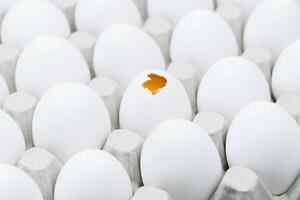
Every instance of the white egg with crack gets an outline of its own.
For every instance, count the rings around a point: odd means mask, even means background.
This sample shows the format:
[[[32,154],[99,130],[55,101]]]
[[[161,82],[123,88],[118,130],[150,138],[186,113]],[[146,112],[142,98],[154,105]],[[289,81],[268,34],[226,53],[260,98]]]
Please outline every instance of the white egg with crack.
[[[1,123],[0,130],[0,163],[4,163],[14,165],[16,165],[19,159],[23,154],[25,151],[25,142],[24,137],[21,130],[18,125],[7,113],[2,110],[0,110],[0,125]]]
[[[65,162],[76,153],[82,150],[89,149],[97,149],[103,146],[111,129],[110,117],[107,109],[102,99],[89,87],[83,84],[75,82],[65,82],[50,89],[40,100],[34,113],[32,128],[33,139],[36,147],[42,148],[56,155],[61,162]]]
[[[214,1],[212,0],[148,0],[148,13],[150,17],[159,17],[164,19],[170,22],[175,25],[177,24],[180,19],[193,10],[198,9],[204,9],[213,10],[214,8]]]
[[[174,200],[207,200],[216,188],[218,185],[222,177],[222,168],[220,158],[215,145],[207,133],[202,130],[199,126],[189,121],[176,119],[177,120],[170,120],[159,125],[154,129],[146,140],[143,147],[141,155],[141,170],[143,182],[145,186],[154,186],[167,191]]]
[[[132,186],[127,172],[118,160],[110,154],[99,150],[86,150],[74,155],[63,167],[58,177],[55,188],[55,200],[81,200],[86,199],[93,200],[91,199],[121,200],[129,200],[132,196]]]
[[[199,9],[191,12],[184,17],[177,25],[173,33],[173,36],[171,42],[171,57],[173,61],[185,61],[197,66],[199,75],[200,78],[208,68],[215,62],[224,57],[239,55],[239,51],[236,39],[232,30],[226,21],[222,17],[211,11]]]
[[[217,4],[220,6],[224,5],[228,5],[229,4],[238,6],[242,11],[243,13],[243,20],[246,22],[249,16],[252,12],[263,0],[217,0]]]
[[[133,26],[125,24],[117,24],[119,25],[114,25],[104,31],[98,39],[95,47],[94,56],[94,65],[95,71],[98,76],[106,76],[116,81],[120,85],[123,90],[125,90],[129,83],[135,76],[144,71],[150,69],[165,69],[166,66],[162,52],[154,40],[142,30]]]
[[[55,36],[42,36],[33,41],[24,49],[19,58],[16,67],[16,72],[15,76],[16,82],[16,87],[18,91],[25,92],[39,98],[50,88],[59,83],[67,81],[76,81],[88,84],[90,80],[90,74],[88,66],[82,55],[70,42],[62,38]]]
[[[297,40],[284,49],[283,51],[278,58],[274,66],[274,67],[272,75],[272,87],[275,97],[278,98],[282,95],[287,94],[294,94],[300,96],[300,67],[299,69],[300,61],[300,56],[299,58],[300,50],[300,40]]]
[[[298,176],[300,171],[300,155],[296,152],[300,152],[300,129],[295,120],[281,107],[271,102],[259,101],[260,102],[255,102],[247,106],[236,116],[229,129],[226,142],[226,152],[228,163],[230,167],[239,166],[247,167],[255,172],[262,180],[274,195],[279,195],[287,191],[287,190]]]
[[[43,200],[43,197],[41,192],[38,186],[33,179],[20,169],[16,167],[10,166],[11,165],[0,164],[0,199],[5,200],[18,200],[22,199],[31,200]]]
[[[252,13],[249,18],[246,24],[244,34],[244,44],[245,48],[252,46],[261,46],[268,49],[277,57],[285,47],[295,40],[300,39],[300,8],[298,4],[293,0],[266,0],[257,6],[257,7]]]
[[[253,101],[262,100],[271,101],[271,96],[269,86],[262,71],[253,63],[245,58],[237,57],[227,57],[229,58],[224,58],[217,62],[207,70],[202,79],[198,89],[197,103],[199,111],[212,111],[222,115],[229,121],[232,121],[236,114],[244,107]]]
[[[1,34],[2,42],[16,47],[22,49],[26,47],[31,41],[39,36],[48,35],[50,34],[65,38],[68,38],[70,35],[70,26],[68,21],[65,15],[60,9],[50,2],[45,0],[25,0],[19,2],[9,9],[5,15],[2,23],[1,30]]]
[[[174,76],[167,72],[162,70],[150,70],[143,72],[133,79],[123,95],[120,108],[120,124],[121,128],[133,131],[146,138],[155,126],[167,120],[177,118],[191,120],[192,116],[191,104],[184,88],[178,80]]]
[[[75,11],[75,19],[77,30],[91,33],[97,36],[101,34],[103,30],[104,30],[111,25],[119,23],[124,23],[129,24],[140,27],[142,25],[142,21],[140,13],[134,2],[131,0],[78,0]]]

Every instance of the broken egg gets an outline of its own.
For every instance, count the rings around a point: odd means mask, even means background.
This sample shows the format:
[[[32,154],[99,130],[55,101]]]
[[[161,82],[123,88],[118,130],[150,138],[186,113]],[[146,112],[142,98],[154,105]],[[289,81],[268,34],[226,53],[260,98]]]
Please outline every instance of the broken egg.
[[[114,25],[104,31],[97,40],[94,53],[94,65],[95,71],[98,76],[105,76],[111,78],[119,84],[124,91],[131,80],[140,73],[146,70],[153,69],[165,69],[165,63],[163,55],[160,49],[154,40],[149,35],[139,28],[125,24],[117,24],[119,25]]]
[[[264,75],[257,65],[246,59],[241,57],[227,57],[229,58],[224,58],[217,62],[209,68],[202,78],[201,82],[198,89],[197,103],[199,111],[212,111],[222,115],[224,117],[231,122],[232,120],[239,111],[248,104],[258,100],[265,100],[270,101],[271,99],[269,87]]]
[[[140,74],[132,80],[125,92],[122,99],[120,109],[120,126],[125,129],[133,131],[139,134],[145,138],[156,125],[167,120],[175,118],[186,119],[190,120],[192,116],[191,104],[184,88],[178,80],[174,76],[167,72],[162,70],[148,70]]]
[[[300,170],[300,154],[296,153],[300,151],[300,129],[293,117],[287,113],[284,109],[274,103],[263,101],[259,101],[250,104],[239,112],[233,121],[229,129],[226,141],[226,152],[228,163],[230,167],[241,166],[248,168],[256,173],[274,195],[279,195],[286,192],[299,174]]]
[[[0,110],[0,125],[1,123],[0,130],[0,163],[10,164],[12,165],[16,165],[19,159],[23,154],[25,151],[25,142],[24,137],[21,130],[18,125],[7,113],[2,110]]]
[[[16,87],[18,91],[25,92],[39,98],[50,88],[59,83],[67,81],[76,81],[88,84],[90,80],[90,74],[88,66],[82,55],[70,42],[62,38],[55,36],[44,36],[36,39],[27,46],[20,55],[16,67],[16,72],[15,76],[16,82]]]
[[[214,4],[213,0],[148,0],[148,13],[150,17],[160,17],[170,22],[175,25],[179,22],[178,21],[188,13],[193,10],[203,8],[201,9],[206,9],[213,10],[214,8]]]
[[[220,158],[215,145],[207,133],[202,130],[198,125],[186,120],[175,119],[159,124],[149,135],[144,144],[141,155],[141,171],[143,182],[145,186],[154,186],[167,191],[174,200],[207,200],[216,188],[222,176],[222,168]]]
[[[25,0],[17,3],[11,8],[7,12],[4,17],[1,28],[1,36],[2,42],[11,45],[20,49],[24,48],[34,39],[40,36],[47,35],[55,35],[60,37],[67,38],[70,36],[70,26],[68,20],[64,14],[57,6],[53,4],[49,1],[43,0]]]
[[[33,116],[32,133],[35,146],[42,148],[56,155],[59,160],[64,163],[73,155],[81,150],[102,148],[107,137],[111,130],[111,125],[109,113],[102,99],[98,95],[98,94],[89,87],[81,83],[75,82],[65,82],[53,87],[40,99]]]
[[[22,199],[31,200],[42,200],[44,199],[40,190],[38,186],[32,178],[25,173],[25,172],[18,168],[13,166],[2,164],[0,164],[0,199],[3,200],[18,200]]]
[[[99,150],[85,150],[73,156],[64,166],[60,172],[55,187],[55,200],[90,200],[94,199],[113,200],[129,200],[132,196],[132,186],[127,172],[118,160],[110,154]]]
[[[272,87],[275,97],[278,98],[282,95],[287,94],[294,94],[300,96],[300,67],[299,69],[300,61],[299,53],[300,51],[300,40],[297,40],[284,49],[283,51],[278,58],[274,66],[274,67],[272,75]]]
[[[157,94],[159,92],[161,88],[165,87],[167,83],[167,79],[165,77],[157,75],[158,74],[151,73],[149,75],[148,73],[148,78],[149,76],[150,80],[148,80],[143,83],[143,87],[148,89],[152,94],[153,95]]]
[[[181,19],[175,28],[171,42],[171,48],[170,50],[172,61],[185,61],[196,66],[198,69],[199,78],[203,75],[206,70],[215,62],[219,60],[224,57],[233,56],[238,55],[239,51],[236,39],[232,30],[226,21],[220,16],[212,11],[199,9],[191,12]]]
[[[277,57],[285,47],[295,40],[300,39],[300,8],[298,4],[293,0],[265,0],[257,6],[252,13],[249,18],[246,24],[244,34],[244,44],[245,48],[252,46],[261,46],[269,50]]]
[[[91,33],[97,36],[105,29],[111,25],[121,23],[132,24],[130,25],[140,26],[142,25],[142,21],[140,13],[135,4],[132,0],[78,0],[76,5],[75,14],[75,19],[77,30]]]

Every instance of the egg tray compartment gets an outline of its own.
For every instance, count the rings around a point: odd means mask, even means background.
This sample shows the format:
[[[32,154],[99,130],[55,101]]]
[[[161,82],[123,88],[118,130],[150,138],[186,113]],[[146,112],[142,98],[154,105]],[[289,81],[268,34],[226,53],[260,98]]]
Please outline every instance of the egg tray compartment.
[[[132,183],[134,193],[132,200],[170,200],[172,199],[167,192],[157,188],[147,186],[143,187],[139,167],[139,158],[143,143],[143,139],[138,135],[132,132],[124,130],[117,130],[111,133],[103,149],[115,156],[124,166],[128,173]],[[256,174],[248,169],[240,167],[233,167],[226,171],[220,183],[210,200],[276,200],[296,200],[300,199],[300,178],[298,178],[286,193],[280,196],[273,196]],[[18,162],[18,167],[23,170],[33,178],[41,189],[45,200],[53,200],[53,193],[57,176],[62,167],[62,165],[54,155],[40,148],[32,148],[28,149]]]

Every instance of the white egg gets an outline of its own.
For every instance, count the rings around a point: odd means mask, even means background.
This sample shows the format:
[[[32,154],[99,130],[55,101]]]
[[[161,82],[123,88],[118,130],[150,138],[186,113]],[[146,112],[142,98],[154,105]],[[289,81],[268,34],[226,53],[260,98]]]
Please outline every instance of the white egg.
[[[31,94],[38,98],[42,96],[47,89],[59,83],[66,81],[76,81],[84,83],[89,83],[90,79],[90,74],[88,66],[85,60],[79,51],[67,40],[54,36],[44,36],[38,38],[33,41],[24,49],[19,58],[17,63],[15,76],[17,91],[26,92]]]
[[[18,2],[22,0],[0,0],[0,7],[5,9],[6,10],[13,6],[14,5]]]
[[[25,0],[19,2],[10,9],[8,11],[5,15],[2,23],[1,32],[1,36],[3,43],[9,44],[16,47],[23,49],[31,41],[37,37],[49,34],[56,35],[64,38],[68,38],[70,34],[70,26],[68,21],[66,17],[60,9],[50,2],[45,0]]]
[[[152,38],[139,28],[125,24],[119,24],[110,27],[101,34],[97,41],[94,53],[94,66],[96,74],[106,76],[116,81],[121,86],[124,91],[129,83],[135,76],[144,71],[152,68],[159,69],[165,69],[165,63],[163,55],[159,47]]]
[[[273,194],[278,195],[284,193],[290,186],[300,172],[300,156],[298,153],[300,150],[300,130],[295,120],[284,110],[279,106],[273,103],[261,101],[246,106],[236,117],[230,126],[226,142],[226,147],[227,159],[230,167],[237,166],[246,167],[256,172]]]
[[[240,110],[248,104],[254,101],[261,100],[271,101],[269,86],[262,72],[255,64],[248,60],[240,57],[229,57],[222,59],[213,65],[204,75],[199,86],[197,100],[198,110],[211,111],[218,113],[225,117],[230,122]]]
[[[300,50],[300,40],[297,40],[284,49],[277,60],[273,70],[272,79],[272,87],[275,97],[277,98],[285,94],[294,94],[300,96],[300,67],[299,69],[300,61],[300,56],[299,58]]]
[[[9,90],[6,82],[1,74],[0,75],[0,107],[1,109],[6,99],[9,95]]]
[[[220,6],[229,4],[238,6],[242,11],[243,13],[243,18],[245,22],[251,13],[263,0],[217,0],[217,4]]]
[[[193,10],[202,8],[205,9],[213,10],[214,8],[214,4],[213,0],[148,0],[148,13],[150,17],[160,17],[174,24],[177,24],[180,19],[188,13]]]
[[[0,163],[4,163],[14,165],[18,162],[19,159],[25,151],[25,141],[22,132],[17,124],[7,113],[2,110],[0,110],[0,125],[1,123],[0,130]]]
[[[160,123],[170,119],[178,118],[191,120],[192,116],[191,104],[184,88],[178,80],[174,76],[167,72],[162,70],[149,70],[140,74],[135,78],[132,81],[125,92],[122,99],[120,109],[120,126],[122,128],[134,131],[144,137],[147,137],[151,130]]]
[[[83,84],[75,82],[67,82],[58,85],[50,89],[40,100],[36,108],[33,119],[33,125],[32,130],[34,143],[36,147],[40,147],[56,155],[63,163],[73,155],[81,150],[95,148],[102,148],[103,145],[111,129],[109,114],[102,99],[91,89],[87,86]]]
[[[126,171],[117,159],[108,153],[98,150],[86,150],[75,155],[64,165],[58,177],[55,188],[55,200],[81,200],[86,199],[93,200],[91,199],[120,200],[131,200],[132,188],[130,180]]]
[[[220,16],[211,11],[205,10],[195,10],[186,15],[178,24],[175,29],[173,35],[171,43],[171,56],[173,61],[185,61],[193,64],[198,67],[199,73],[199,77],[215,62],[223,57],[232,56],[238,55],[239,51],[236,39],[231,29],[225,20]]]
[[[252,12],[245,27],[244,40],[244,47],[259,45],[268,49],[272,51],[276,57],[280,54],[283,49],[290,43],[297,39],[300,39],[300,8],[297,3],[293,0],[265,0]]]
[[[166,190],[174,200],[207,200],[212,193],[216,188],[222,176],[222,169],[219,155],[215,146],[210,137],[199,126],[189,121],[188,120],[176,120],[170,120],[159,125],[154,129],[146,140],[141,155],[141,172],[144,185],[149,186],[154,186]]]
[[[43,200],[43,197],[41,192],[39,188],[32,178],[28,176],[25,172],[18,168],[9,165],[1,164],[0,165],[0,199],[3,200],[22,200],[20,199],[29,200]]]
[[[136,6],[132,0],[78,0],[76,7],[75,14],[75,19],[76,25],[78,30],[92,33],[96,35],[100,35],[104,29],[113,24],[121,23],[132,24],[130,25],[141,26],[142,22],[141,16]]]

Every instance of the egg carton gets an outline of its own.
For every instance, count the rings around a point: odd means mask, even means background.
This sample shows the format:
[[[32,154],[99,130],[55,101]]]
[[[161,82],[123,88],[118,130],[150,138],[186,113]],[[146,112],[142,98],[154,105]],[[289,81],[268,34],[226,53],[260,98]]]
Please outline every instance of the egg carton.
[[[127,171],[131,180],[134,193],[133,200],[171,200],[172,198],[167,192],[157,188],[148,186],[142,187],[142,181],[140,173],[139,162],[142,147],[143,143],[143,139],[138,135],[132,132],[124,130],[117,130],[111,133],[103,149],[115,156],[122,164]],[[247,199],[256,200],[298,200],[300,197],[300,178],[297,179],[287,192],[286,194],[279,196],[273,196],[255,173],[248,169],[240,167],[234,167],[227,170],[220,183],[210,200],[243,200]],[[62,166],[58,159],[52,154],[40,148],[31,148],[21,157],[17,165],[36,181],[42,192],[45,200],[53,200],[53,195],[57,176]],[[219,152],[223,150],[224,138],[227,128],[227,123],[222,117],[214,113],[204,112],[197,115],[194,122],[208,132],[217,146]]]
[[[81,53],[85,59],[89,67],[91,76],[92,78],[95,77],[95,72],[93,66],[93,60],[94,48],[96,43],[97,37],[92,34],[87,32],[75,31],[77,32],[73,32],[70,37],[69,40]]]

